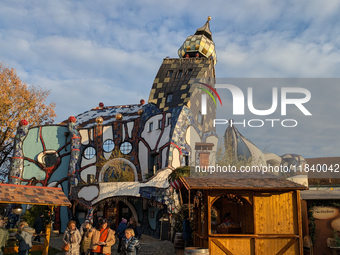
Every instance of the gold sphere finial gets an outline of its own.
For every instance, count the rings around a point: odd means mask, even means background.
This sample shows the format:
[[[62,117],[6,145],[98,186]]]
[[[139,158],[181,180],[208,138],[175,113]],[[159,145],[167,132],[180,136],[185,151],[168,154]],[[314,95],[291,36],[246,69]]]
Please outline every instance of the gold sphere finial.
[[[116,120],[122,120],[123,119],[123,115],[121,113],[117,113],[115,116]]]
[[[207,20],[210,21],[211,20],[211,16],[208,16]]]
[[[99,116],[99,117],[96,118],[96,121],[98,125],[101,125],[103,122],[103,118]]]

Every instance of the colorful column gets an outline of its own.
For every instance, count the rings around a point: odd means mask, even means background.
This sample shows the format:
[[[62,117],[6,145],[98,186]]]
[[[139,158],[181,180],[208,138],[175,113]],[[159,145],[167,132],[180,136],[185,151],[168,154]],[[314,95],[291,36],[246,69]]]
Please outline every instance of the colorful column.
[[[17,129],[17,133],[14,139],[14,143],[13,154],[10,170],[9,179],[9,183],[12,184],[21,184],[21,181],[23,176],[24,164],[23,145],[23,141],[26,137],[28,133],[28,126],[27,128],[28,123],[27,120],[21,120]]]
[[[69,117],[69,122],[68,126],[71,138],[71,153],[68,170],[69,184],[69,195],[71,195],[71,193],[72,187],[76,185],[76,174],[75,176],[77,164],[80,154],[81,141],[81,137],[76,125],[75,126],[76,119],[74,116],[70,116],[72,117]]]

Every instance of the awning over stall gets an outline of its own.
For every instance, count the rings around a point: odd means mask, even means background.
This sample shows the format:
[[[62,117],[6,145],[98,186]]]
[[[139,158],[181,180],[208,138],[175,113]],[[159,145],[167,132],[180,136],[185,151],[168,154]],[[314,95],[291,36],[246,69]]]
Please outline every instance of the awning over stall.
[[[184,185],[188,189],[221,189],[244,190],[305,190],[309,188],[283,178],[204,178],[199,177],[197,178],[185,177],[181,179]]]
[[[41,205],[58,206],[71,206],[70,202],[64,193],[60,188],[50,187],[32,186],[22,185],[4,184],[0,184],[0,203],[33,204]]]
[[[71,206],[70,202],[62,190],[62,189],[54,187],[29,186],[27,185],[1,184],[0,184],[0,203],[19,204],[26,204],[45,205],[49,206],[52,213],[53,211],[53,206]],[[46,235],[44,243],[43,255],[47,255],[48,253],[50,239],[50,235],[52,224],[50,223],[46,225],[46,229],[45,231]]]
[[[302,191],[301,194],[301,199],[306,200],[340,200],[340,190],[333,190],[327,189],[329,190],[310,190]]]

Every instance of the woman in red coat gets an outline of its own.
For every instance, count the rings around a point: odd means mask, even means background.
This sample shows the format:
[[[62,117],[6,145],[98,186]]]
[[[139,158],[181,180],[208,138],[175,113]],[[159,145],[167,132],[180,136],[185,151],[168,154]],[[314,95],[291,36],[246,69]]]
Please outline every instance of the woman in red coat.
[[[96,255],[107,254],[105,255],[111,254],[111,246],[114,245],[115,241],[115,231],[108,228],[108,225],[106,220],[104,219],[100,219],[97,228],[94,230],[90,231],[88,237],[92,238],[91,239],[91,244],[90,248],[94,254],[95,255]]]

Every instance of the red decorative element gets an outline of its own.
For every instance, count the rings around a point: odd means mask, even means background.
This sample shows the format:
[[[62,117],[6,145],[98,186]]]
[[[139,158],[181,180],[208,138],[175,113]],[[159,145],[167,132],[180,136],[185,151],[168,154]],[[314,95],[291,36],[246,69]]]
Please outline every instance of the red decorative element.
[[[187,54],[186,53],[185,58],[189,58],[189,55]]]
[[[174,143],[172,142],[170,143],[173,145],[179,150],[180,154],[181,155],[182,155],[182,151],[180,147]]]
[[[170,185],[176,190],[178,190],[182,188],[182,184],[181,181],[177,180],[175,180],[171,182],[170,181]]]
[[[99,105],[99,107],[103,108],[104,107],[104,103],[102,102],[100,102]]]
[[[75,123],[76,122],[76,118],[74,116],[70,116],[69,119],[70,122]]]
[[[197,52],[196,54],[196,58],[199,58],[199,54]]]
[[[143,99],[141,99],[140,102],[141,105],[144,105],[145,104],[145,100]]]
[[[20,126],[27,126],[28,125],[28,121],[24,119],[20,121]]]
[[[42,128],[40,125],[39,130],[39,135],[43,148],[44,151],[46,151],[46,149],[43,137],[42,136]]]

